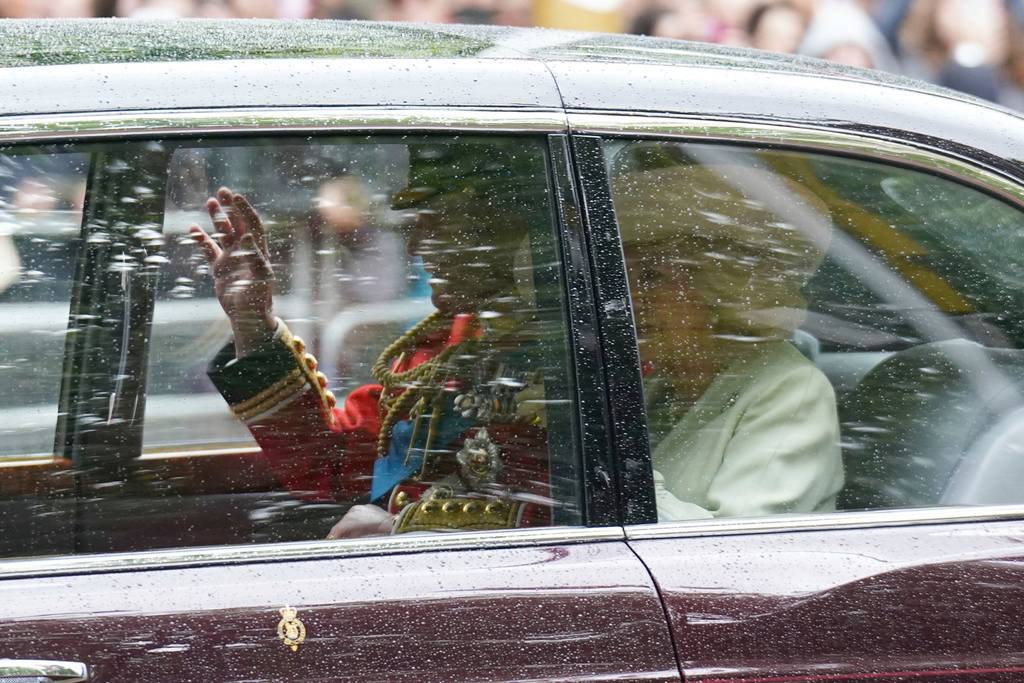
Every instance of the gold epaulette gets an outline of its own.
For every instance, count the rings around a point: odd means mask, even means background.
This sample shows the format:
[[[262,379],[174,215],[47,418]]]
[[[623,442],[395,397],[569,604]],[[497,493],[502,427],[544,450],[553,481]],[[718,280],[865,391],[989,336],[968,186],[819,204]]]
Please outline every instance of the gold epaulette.
[[[231,407],[234,414],[241,420],[248,423],[265,418],[290,403],[307,390],[311,389],[318,393],[322,416],[330,425],[334,422],[333,409],[336,403],[335,395],[327,389],[327,377],[317,370],[317,360],[312,354],[306,353],[306,346],[301,338],[292,334],[282,320],[278,319],[274,342],[283,344],[294,358],[295,366],[281,379],[259,393]]]
[[[455,496],[446,499],[431,498],[407,505],[399,514],[394,527],[394,533],[402,533],[418,531],[458,530],[489,530],[515,528],[520,524],[524,503],[495,499],[486,499],[464,496]]]

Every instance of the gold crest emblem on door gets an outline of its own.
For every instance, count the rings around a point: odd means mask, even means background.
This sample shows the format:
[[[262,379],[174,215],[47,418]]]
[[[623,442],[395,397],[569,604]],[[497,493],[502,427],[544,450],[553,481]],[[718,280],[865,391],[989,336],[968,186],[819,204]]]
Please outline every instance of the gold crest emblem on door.
[[[297,617],[297,610],[287,606],[280,609],[279,612],[282,618],[279,622],[277,628],[277,632],[279,637],[286,647],[290,647],[292,651],[296,651],[306,638],[306,629],[304,625]]]

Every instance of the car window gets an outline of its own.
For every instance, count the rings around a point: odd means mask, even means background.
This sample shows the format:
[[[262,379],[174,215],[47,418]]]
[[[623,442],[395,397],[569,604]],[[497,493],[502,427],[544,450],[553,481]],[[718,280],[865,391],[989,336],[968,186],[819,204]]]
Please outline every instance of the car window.
[[[74,546],[77,553],[351,537],[394,533],[504,529],[580,523],[578,468],[561,274],[543,139],[473,137],[340,137],[146,142],[75,148],[104,158],[86,202],[96,208],[84,234],[101,224],[116,246],[93,255],[105,263],[106,316],[111,350],[98,352],[108,380],[83,382],[74,403],[67,476],[79,477]]]
[[[89,161],[88,155],[53,148],[45,149],[8,148],[0,150],[0,308],[0,375],[5,390],[0,395],[0,410],[9,417],[0,430],[0,458],[47,457],[53,455],[56,418],[75,259],[79,245],[84,194]]]
[[[0,555],[9,553],[32,554],[70,551],[73,542],[67,530],[73,519],[68,497],[74,485],[69,475],[71,464],[55,446],[66,346],[70,341],[68,334],[70,304],[75,268],[81,248],[81,230],[84,194],[91,156],[60,147],[0,147],[0,388],[0,530]]]
[[[925,172],[874,162],[812,153],[703,144],[646,142],[607,142],[613,200],[622,232],[640,351],[659,520],[927,506],[1020,503],[1024,498],[1013,484],[1024,472],[1020,423],[1024,374],[1021,260],[1024,249],[1024,220],[1019,209],[976,189]]]

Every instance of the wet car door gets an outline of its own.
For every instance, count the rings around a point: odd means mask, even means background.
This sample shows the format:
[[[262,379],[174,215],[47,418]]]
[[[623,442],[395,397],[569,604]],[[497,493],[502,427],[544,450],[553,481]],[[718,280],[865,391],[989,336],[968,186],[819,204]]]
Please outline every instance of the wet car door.
[[[349,125],[343,112],[315,112],[317,136],[279,136],[247,111],[248,136],[218,139],[224,115],[205,133],[202,117],[192,122],[196,137],[118,137],[107,123],[100,140],[73,144],[52,140],[7,145],[3,160],[16,179],[4,200],[22,268],[6,287],[7,309],[35,307],[32,292],[56,310],[13,330],[15,337],[59,341],[63,352],[50,354],[51,387],[6,381],[41,419],[26,421],[14,406],[4,407],[4,430],[20,440],[2,460],[6,480],[20,484],[4,490],[0,673],[42,680],[680,680],[663,609],[645,568],[625,543],[609,469],[589,274],[563,137],[493,135],[469,122],[458,135],[374,134],[362,109]],[[287,419],[333,420],[332,405],[349,410],[371,381],[380,351],[417,334],[416,320],[465,290],[443,286],[456,280],[503,283],[476,312],[480,328],[451,361],[469,367],[477,396],[494,388],[493,413],[472,413],[475,453],[503,455],[500,500],[463,490],[451,467],[438,475],[426,465],[466,450],[423,447],[422,463],[409,479],[375,502],[377,450],[359,450],[356,430],[298,430]],[[231,332],[211,282],[211,267],[186,231],[200,224],[228,248],[222,213],[203,206],[221,185],[246,195],[263,223],[280,341],[294,367],[280,380],[265,368],[231,385],[215,362]],[[397,514],[395,525],[421,532],[321,541],[353,504],[373,503]],[[70,218],[56,232],[70,247],[23,227],[48,202],[68,206]],[[72,255],[73,274],[29,266],[42,253],[63,248]],[[28,351],[12,351],[4,373],[34,362]],[[447,129],[481,117],[462,111],[442,115]],[[441,401],[462,375],[450,370],[432,399]],[[491,205],[502,207],[503,231],[489,230]],[[432,386],[420,376],[395,392]],[[409,121],[393,112],[376,112],[377,120]],[[459,269],[438,281],[442,265]],[[68,286],[29,289],[64,279]],[[245,366],[233,353],[225,368]],[[344,444],[323,449],[340,432]]]
[[[764,131],[753,124],[660,121],[660,140],[643,135],[649,121],[591,122],[579,114],[578,127],[608,136],[576,138],[587,204],[596,252],[624,253],[632,306],[605,307],[604,329],[636,328],[640,354],[619,377],[614,419],[627,471],[652,504],[627,530],[630,545],[650,570],[666,605],[684,677],[693,681],[1012,681],[1022,677],[1020,609],[1024,570],[1021,553],[1020,434],[1022,359],[1019,265],[1022,192],[1019,184],[984,168],[935,154],[914,157],[914,169],[869,157],[849,158],[856,136],[823,132],[803,138],[804,148],[787,150],[783,133],[764,145]],[[872,140],[876,154],[892,159],[922,154],[895,141]],[[649,450],[653,468],[644,472],[634,457]],[[614,352],[626,358],[628,336],[623,333]],[[587,185],[607,169],[608,182]]]

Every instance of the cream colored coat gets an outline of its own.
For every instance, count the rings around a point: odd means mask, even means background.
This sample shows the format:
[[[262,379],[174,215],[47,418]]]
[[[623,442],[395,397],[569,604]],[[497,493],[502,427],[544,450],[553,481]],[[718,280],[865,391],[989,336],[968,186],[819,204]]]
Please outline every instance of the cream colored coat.
[[[735,516],[747,516],[834,510],[836,497],[844,482],[835,397],[828,379],[788,342],[775,341],[763,344],[757,350],[732,363],[716,377],[698,401],[656,446],[653,455],[658,521]]]

